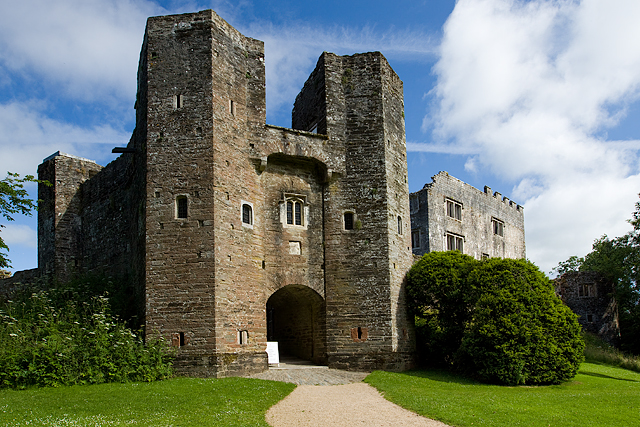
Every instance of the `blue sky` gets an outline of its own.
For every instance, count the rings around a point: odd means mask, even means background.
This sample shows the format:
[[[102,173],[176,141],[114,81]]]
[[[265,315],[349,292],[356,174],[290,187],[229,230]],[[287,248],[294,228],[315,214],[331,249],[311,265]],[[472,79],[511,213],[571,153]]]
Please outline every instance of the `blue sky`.
[[[546,272],[569,256],[587,254],[595,237],[620,235],[631,229],[628,223],[640,190],[640,101],[640,3],[636,0],[597,1],[435,0],[413,1],[248,1],[36,0],[0,1],[0,173],[35,174],[40,161],[57,150],[95,160],[104,165],[114,158],[110,148],[127,144],[133,126],[137,63],[147,16],[212,9],[246,35],[265,41],[267,76],[267,123],[289,127],[292,103],[323,50],[343,54],[381,50],[404,83],[410,191],[417,191],[442,169],[480,189],[487,185],[525,207],[527,256]],[[35,218],[18,218],[0,231],[11,249],[14,270],[37,267],[37,230]]]

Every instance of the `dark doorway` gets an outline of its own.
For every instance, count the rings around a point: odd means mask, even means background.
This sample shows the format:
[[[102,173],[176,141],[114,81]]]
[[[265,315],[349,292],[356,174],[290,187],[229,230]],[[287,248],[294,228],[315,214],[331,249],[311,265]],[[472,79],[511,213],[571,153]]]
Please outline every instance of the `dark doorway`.
[[[266,309],[267,315],[267,341],[277,341],[280,355],[285,357],[291,356],[321,364],[326,363],[325,303],[322,297],[309,287],[301,285],[288,285],[275,292],[268,300]]]

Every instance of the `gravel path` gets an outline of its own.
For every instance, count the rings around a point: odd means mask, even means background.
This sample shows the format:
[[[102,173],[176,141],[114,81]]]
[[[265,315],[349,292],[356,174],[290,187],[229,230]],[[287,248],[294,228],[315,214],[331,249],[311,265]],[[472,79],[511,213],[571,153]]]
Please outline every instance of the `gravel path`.
[[[262,373],[250,376],[255,378],[295,383],[299,386],[288,396],[270,409],[266,415],[266,420],[272,427],[284,427],[339,426],[343,427],[356,426],[401,426],[448,427],[446,424],[417,415],[384,399],[374,387],[362,382],[369,373],[344,371],[306,364],[287,363],[278,368],[272,368]]]
[[[447,427],[447,425],[437,421],[422,417],[414,413],[404,409],[384,399],[375,388],[365,383],[355,383],[325,387],[321,386],[300,385],[291,394],[268,410],[266,417],[267,423],[274,427],[296,427],[359,426],[376,427],[380,426],[435,427]]]

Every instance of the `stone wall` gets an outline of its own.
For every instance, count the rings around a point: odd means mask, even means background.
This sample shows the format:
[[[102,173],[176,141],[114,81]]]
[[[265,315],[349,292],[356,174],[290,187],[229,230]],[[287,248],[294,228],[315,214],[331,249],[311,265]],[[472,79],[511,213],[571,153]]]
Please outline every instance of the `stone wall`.
[[[477,259],[492,257],[509,258],[525,258],[524,208],[498,193],[492,193],[491,188],[485,186],[483,192],[453,177],[446,172],[440,172],[421,190],[410,195],[411,227],[414,243],[413,254],[422,255],[431,251],[449,251],[447,236],[462,239],[463,253],[470,255]],[[448,204],[454,208],[453,217],[448,210]],[[460,207],[459,218],[455,212],[456,206]]]
[[[620,333],[619,328],[617,304],[614,297],[614,285],[597,272],[568,272],[555,279],[556,293],[571,310],[578,315],[578,321],[584,330],[596,334],[613,345],[619,344]]]
[[[76,273],[105,272],[129,277],[139,291],[139,310],[149,336],[162,335],[179,348],[175,367],[179,373],[200,376],[229,376],[261,371],[267,368],[266,343],[269,335],[281,342],[282,352],[345,369],[404,369],[413,365],[413,328],[405,308],[404,277],[411,264],[408,193],[402,83],[380,52],[343,56],[325,53],[297,98],[292,115],[292,130],[265,124],[265,78],[263,42],[243,36],[211,10],[196,13],[149,18],[140,55],[135,131],[123,155],[103,168],[87,160],[59,154],[41,164],[41,178],[55,181],[53,189],[41,188],[43,203],[39,216],[41,269],[63,280]],[[353,216],[353,227],[345,227],[345,213]]]

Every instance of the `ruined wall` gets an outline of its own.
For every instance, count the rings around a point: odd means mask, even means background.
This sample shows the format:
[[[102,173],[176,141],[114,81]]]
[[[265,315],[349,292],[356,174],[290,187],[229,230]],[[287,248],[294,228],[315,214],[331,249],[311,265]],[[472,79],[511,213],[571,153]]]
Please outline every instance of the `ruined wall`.
[[[584,330],[596,334],[613,345],[619,344],[620,333],[619,328],[617,304],[614,297],[614,285],[597,272],[568,272],[555,279],[556,293],[571,310],[578,315],[578,321]]]
[[[486,187],[483,192],[453,177],[445,172],[441,172],[432,178],[432,182],[425,185],[423,189],[410,195],[411,213],[411,229],[414,243],[420,242],[413,247],[413,253],[419,255],[432,251],[445,251],[450,249],[447,243],[447,236],[463,239],[463,252],[477,259],[490,257],[511,258],[525,258],[524,208]],[[447,203],[460,206],[460,217],[452,216],[448,211]]]
[[[41,265],[71,266],[86,272],[107,270],[130,276],[144,296],[141,312],[148,336],[163,335],[179,348],[175,366],[178,372],[200,376],[230,376],[262,371],[267,368],[266,343],[269,333],[282,342],[283,352],[345,369],[405,369],[413,364],[412,323],[407,317],[404,299],[404,277],[411,264],[408,193],[402,83],[380,52],[341,57],[325,52],[296,101],[292,115],[293,130],[265,125],[265,78],[263,42],[243,36],[212,11],[149,18],[140,57],[136,106],[137,126],[124,154],[105,168],[73,164],[80,161],[64,155],[43,164],[43,179],[65,176],[64,194],[52,192],[44,197]],[[46,228],[60,212],[68,216],[58,229]],[[353,216],[352,227],[346,227],[345,212]]]
[[[402,86],[382,55],[375,53],[340,57],[325,52],[294,104],[293,126],[303,128],[315,120],[322,122],[324,118],[317,118],[318,112],[326,111],[325,120],[328,139],[325,149],[344,162],[338,161],[330,167],[332,175],[324,191],[325,275],[327,318],[327,353],[329,366],[350,369],[369,369],[374,368],[401,369],[411,364],[409,332],[402,303],[398,305],[402,280],[411,263],[411,256],[405,236],[397,232],[397,216],[408,219],[408,206],[398,199],[406,189],[406,165],[398,171],[396,162],[405,154],[402,112]],[[354,218],[354,229],[345,229],[344,213],[351,213]],[[353,330],[366,334],[366,339],[353,338]],[[398,337],[405,341],[398,347]],[[394,77],[384,78],[385,72]],[[324,103],[324,108],[315,104]]]
[[[80,190],[82,184],[100,171],[102,167],[90,160],[62,153],[57,152],[42,161],[38,169],[38,179],[49,181],[52,185],[39,184],[38,189],[39,206],[38,219],[38,268],[41,274],[52,275],[62,281],[70,279],[74,273],[78,273],[84,262],[83,220],[82,219],[85,201]]]

